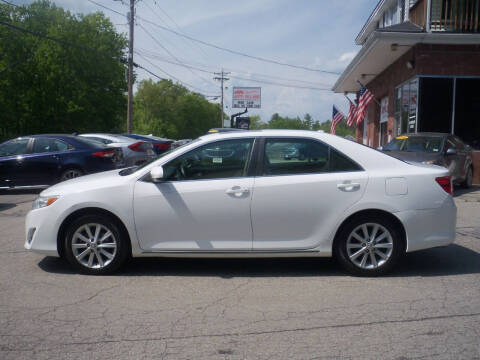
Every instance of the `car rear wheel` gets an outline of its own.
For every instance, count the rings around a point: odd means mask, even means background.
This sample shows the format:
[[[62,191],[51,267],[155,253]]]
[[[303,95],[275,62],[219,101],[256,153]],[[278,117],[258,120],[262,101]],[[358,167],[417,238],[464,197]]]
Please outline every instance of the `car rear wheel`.
[[[79,169],[72,168],[66,170],[61,174],[60,179],[61,182],[64,181],[78,177],[82,176],[83,174],[83,172]]]
[[[102,275],[111,273],[119,268],[128,260],[129,254],[129,249],[126,236],[121,231],[116,221],[106,216],[98,215],[85,215],[76,220],[69,226],[65,240],[65,256],[69,263],[76,269],[85,274],[98,275]]]
[[[353,219],[341,229],[334,246],[334,255],[336,259],[346,271],[352,274],[362,276],[378,276],[390,271],[404,254],[404,247],[401,233],[395,225],[388,218],[374,218],[366,216],[362,216]]]
[[[467,171],[467,173],[464,181],[462,184],[463,187],[465,188],[469,188],[472,186],[473,178],[473,172],[472,167],[469,167]]]

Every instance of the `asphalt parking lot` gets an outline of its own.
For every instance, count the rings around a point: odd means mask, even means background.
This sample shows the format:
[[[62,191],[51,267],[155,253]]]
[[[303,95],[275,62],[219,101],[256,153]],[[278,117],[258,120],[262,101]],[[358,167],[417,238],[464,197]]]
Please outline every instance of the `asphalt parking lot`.
[[[24,250],[24,218],[36,193],[0,193],[0,359],[324,359],[336,358],[357,359],[480,359],[480,187],[469,192],[457,192],[456,201],[458,208],[457,241],[451,246],[409,254],[397,271],[384,278],[357,278],[344,275],[330,259],[223,260],[139,259],[131,261],[125,270],[114,276],[96,277],[74,274],[62,260],[29,253]]]

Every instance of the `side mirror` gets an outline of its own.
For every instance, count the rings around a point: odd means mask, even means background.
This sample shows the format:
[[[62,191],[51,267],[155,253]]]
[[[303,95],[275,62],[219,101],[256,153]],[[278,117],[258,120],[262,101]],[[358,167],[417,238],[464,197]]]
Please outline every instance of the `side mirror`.
[[[457,153],[457,149],[455,148],[449,148],[448,150],[447,148],[446,155],[456,155]]]
[[[151,180],[155,183],[161,182],[164,180],[164,176],[163,167],[161,166],[154,166],[150,171]]]

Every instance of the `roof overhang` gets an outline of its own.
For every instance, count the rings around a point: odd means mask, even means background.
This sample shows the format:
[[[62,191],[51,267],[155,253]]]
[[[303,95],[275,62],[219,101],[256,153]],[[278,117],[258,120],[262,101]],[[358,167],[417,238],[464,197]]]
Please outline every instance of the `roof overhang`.
[[[480,34],[422,33],[393,33],[374,31],[367,40],[359,52],[340,76],[333,88],[334,93],[353,93],[360,90],[360,85],[357,81],[367,84],[374,79],[415,45],[420,43],[437,44],[453,44],[455,45],[480,44]],[[399,46],[391,46],[396,43]]]

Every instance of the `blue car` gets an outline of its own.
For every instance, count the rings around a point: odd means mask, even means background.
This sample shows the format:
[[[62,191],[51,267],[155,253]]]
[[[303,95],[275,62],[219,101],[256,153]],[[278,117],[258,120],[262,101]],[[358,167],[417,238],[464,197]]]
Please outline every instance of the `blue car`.
[[[56,183],[87,174],[114,169],[123,166],[121,151],[107,147],[103,144],[75,136],[63,135],[33,135],[13,139],[0,144],[0,189],[31,188],[45,188]]]
[[[158,155],[171,149],[171,146],[173,142],[173,140],[158,137],[149,135],[127,134],[122,134],[122,136],[128,137],[134,139],[141,140],[147,142],[152,143],[154,151]]]

